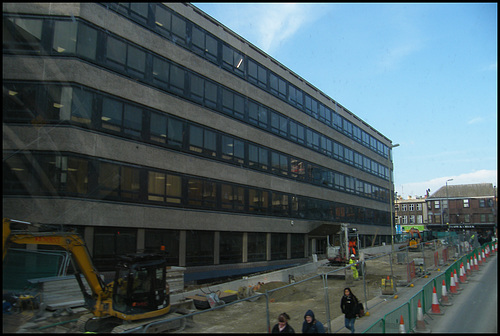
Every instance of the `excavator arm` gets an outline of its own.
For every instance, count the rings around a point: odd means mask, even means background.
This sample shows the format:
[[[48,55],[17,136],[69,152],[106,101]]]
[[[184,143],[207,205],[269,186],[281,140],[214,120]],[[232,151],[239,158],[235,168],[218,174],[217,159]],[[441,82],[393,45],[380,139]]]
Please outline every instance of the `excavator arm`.
[[[13,243],[20,244],[28,244],[60,246],[70,253],[74,262],[76,263],[78,270],[85,277],[94,297],[93,296],[94,303],[97,298],[104,299],[110,295],[110,291],[107,290],[93,264],[84,241],[78,234],[62,232],[41,232],[19,231],[11,231],[11,220],[3,218],[3,259],[5,259],[9,245]],[[88,295],[85,291],[83,285],[79,282],[81,281],[78,276],[77,278],[87,301]],[[26,222],[21,223],[30,224]]]

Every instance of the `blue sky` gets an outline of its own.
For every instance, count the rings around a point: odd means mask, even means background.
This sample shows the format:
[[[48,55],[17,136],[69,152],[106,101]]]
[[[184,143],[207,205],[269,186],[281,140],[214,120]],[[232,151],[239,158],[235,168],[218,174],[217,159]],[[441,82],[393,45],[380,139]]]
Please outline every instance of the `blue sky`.
[[[449,180],[448,185],[475,183],[492,183],[497,187],[497,29],[497,3],[472,4],[460,3],[385,4],[293,3],[289,4],[255,3],[194,3],[194,5],[268,54],[349,110],[399,146],[393,150],[395,169],[395,191],[404,197],[424,196],[427,189],[434,193]]]

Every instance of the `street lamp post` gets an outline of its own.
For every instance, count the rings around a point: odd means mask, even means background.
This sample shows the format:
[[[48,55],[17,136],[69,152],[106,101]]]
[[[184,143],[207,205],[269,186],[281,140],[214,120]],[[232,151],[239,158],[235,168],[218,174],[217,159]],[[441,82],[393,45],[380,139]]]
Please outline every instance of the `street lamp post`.
[[[394,213],[393,215],[394,207],[394,194],[391,187],[393,187],[393,182],[391,179],[391,157],[392,149],[397,147],[401,145],[398,144],[393,144],[395,145],[390,146],[390,150],[388,155],[389,171],[390,189],[389,187],[390,205],[390,209],[391,237],[391,250],[393,254],[394,252]]]

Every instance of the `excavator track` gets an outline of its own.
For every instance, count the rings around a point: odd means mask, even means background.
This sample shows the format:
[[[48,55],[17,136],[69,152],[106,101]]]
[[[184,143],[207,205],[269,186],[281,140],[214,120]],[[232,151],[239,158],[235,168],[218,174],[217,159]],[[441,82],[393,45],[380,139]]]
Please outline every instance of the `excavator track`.
[[[183,331],[190,321],[192,321],[192,316],[187,317],[174,320],[171,319],[178,317],[184,316],[184,314],[174,313],[161,317],[145,321],[132,322],[128,322],[118,326],[112,329],[111,333],[123,333],[129,331],[136,328],[138,333],[141,329],[146,329],[147,333],[163,333],[167,332],[172,333],[179,332]]]

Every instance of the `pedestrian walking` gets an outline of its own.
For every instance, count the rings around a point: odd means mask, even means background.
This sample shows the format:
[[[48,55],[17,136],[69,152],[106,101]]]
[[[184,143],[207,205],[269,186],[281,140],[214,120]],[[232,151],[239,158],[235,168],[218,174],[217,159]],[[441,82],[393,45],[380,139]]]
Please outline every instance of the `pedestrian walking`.
[[[285,313],[281,313],[278,317],[278,323],[273,327],[272,332],[273,333],[295,333],[294,329],[288,324],[288,320],[290,320],[290,318],[288,314],[284,312]]]
[[[312,310],[308,310],[305,314],[304,316],[304,320],[302,328],[302,333],[325,333],[325,330],[323,324],[319,321],[315,319],[315,316]]]
[[[356,316],[358,312],[358,306],[359,302],[355,295],[352,292],[350,288],[344,288],[344,294],[341,300],[341,309],[343,314],[345,314],[345,327],[351,331],[353,334],[355,330],[354,328],[354,324],[356,320]]]

